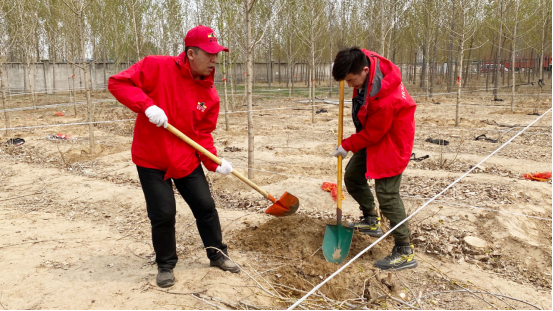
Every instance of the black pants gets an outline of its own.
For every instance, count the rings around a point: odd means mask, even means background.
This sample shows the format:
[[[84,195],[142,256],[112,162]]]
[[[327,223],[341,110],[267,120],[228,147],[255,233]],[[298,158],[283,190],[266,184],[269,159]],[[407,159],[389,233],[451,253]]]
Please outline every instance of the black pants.
[[[211,195],[201,164],[190,174],[182,178],[164,180],[165,171],[137,166],[139,177],[146,200],[148,216],[151,222],[153,247],[156,253],[156,262],[159,268],[174,268],[178,260],[176,249],[175,227],[176,205],[172,184],[173,180],[178,191],[190,207],[195,218],[199,233],[205,247],[213,246],[227,253],[227,246],[222,241],[222,235],[220,223],[214,201]],[[207,249],[207,255],[210,260],[220,259],[223,255],[215,249]]]

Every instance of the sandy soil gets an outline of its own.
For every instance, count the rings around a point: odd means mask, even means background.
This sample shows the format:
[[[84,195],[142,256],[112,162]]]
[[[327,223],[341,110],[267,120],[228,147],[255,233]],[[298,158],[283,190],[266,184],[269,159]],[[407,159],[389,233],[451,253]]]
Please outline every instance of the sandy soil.
[[[107,123],[95,126],[96,151],[90,154],[87,127],[79,126],[22,130],[2,136],[1,141],[18,136],[27,140],[23,146],[0,145],[0,304],[7,309],[180,309],[249,308],[284,309],[339,267],[325,261],[320,249],[326,224],[335,224],[335,204],[329,193],[320,189],[322,181],[336,181],[336,160],[331,156],[337,137],[337,106],[331,105],[319,106],[327,111],[316,114],[316,123],[311,123],[311,108],[300,102],[301,98],[257,98],[256,109],[288,108],[255,112],[255,171],[253,180],[275,196],[288,191],[300,198],[301,208],[297,215],[285,218],[273,218],[262,213],[267,204],[258,194],[232,177],[208,173],[231,257],[245,270],[237,275],[210,268],[190,210],[181,198],[177,198],[177,239],[179,262],[175,270],[177,282],[168,292],[155,287],[156,269],[144,199],[130,155],[133,122]],[[552,182],[535,182],[519,178],[522,173],[552,171],[551,113],[531,128],[413,218],[411,226],[419,264],[418,269],[388,273],[377,270],[371,265],[390,252],[393,242],[388,238],[362,256],[307,301],[306,308],[361,308],[396,309],[410,305],[428,309],[465,309],[512,308],[535,309],[531,305],[511,299],[519,299],[544,309],[551,309],[552,240],[551,231]],[[460,127],[454,129],[454,98],[436,97],[437,104],[417,98],[415,153],[417,157],[429,155],[429,159],[411,163],[404,174],[401,190],[408,212],[412,212],[510,138],[521,129],[499,125],[525,125],[536,119],[532,112],[544,113],[551,105],[551,97],[518,97],[514,114],[507,108],[485,106],[509,104],[505,102],[492,102],[489,95],[469,95],[462,102]],[[222,115],[214,135],[219,155],[230,161],[244,174],[247,163],[247,135],[245,113],[230,114],[230,129],[226,132]],[[83,106],[77,106],[77,117],[71,107],[12,112],[12,126],[30,126],[84,121],[87,113]],[[134,114],[115,102],[97,104],[97,120],[132,119]],[[355,232],[348,260],[375,240]],[[351,221],[360,215],[354,200],[346,193],[344,216]],[[62,102],[68,98],[58,96],[39,96],[39,104]],[[464,239],[473,236],[485,241],[486,247],[472,248]],[[449,140],[449,146],[440,146],[426,141],[429,137]],[[71,140],[48,139],[48,134],[67,133]],[[29,106],[29,99],[16,98],[11,106]],[[345,137],[354,132],[352,122],[345,121]],[[499,142],[473,140],[482,134]],[[109,94],[97,93],[95,99],[110,98]],[[536,93],[529,85],[520,92]],[[345,108],[346,117],[351,114],[350,107]],[[481,292],[509,296],[503,298]],[[53,115],[60,110],[65,116]]]

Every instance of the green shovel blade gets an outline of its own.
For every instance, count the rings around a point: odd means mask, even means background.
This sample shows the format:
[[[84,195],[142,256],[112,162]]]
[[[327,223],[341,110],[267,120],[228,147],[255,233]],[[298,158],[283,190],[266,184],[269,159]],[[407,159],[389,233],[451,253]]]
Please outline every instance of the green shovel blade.
[[[330,262],[339,264],[343,262],[346,258],[349,252],[351,245],[354,229],[345,227],[341,224],[335,225],[328,225],[326,226],[324,238],[322,248],[325,259]]]

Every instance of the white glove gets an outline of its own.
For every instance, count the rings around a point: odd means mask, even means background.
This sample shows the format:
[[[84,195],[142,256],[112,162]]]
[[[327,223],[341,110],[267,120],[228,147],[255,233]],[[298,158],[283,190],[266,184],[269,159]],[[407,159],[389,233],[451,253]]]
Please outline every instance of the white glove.
[[[348,152],[344,150],[342,146],[341,145],[337,147],[336,146],[335,153],[334,151],[333,156],[337,157],[341,155],[343,160],[344,159],[347,157],[348,153]]]
[[[162,109],[155,105],[151,106],[145,110],[145,114],[149,119],[149,121],[159,127],[163,125],[164,128],[167,128],[168,119],[166,115]]]
[[[221,165],[216,168],[216,172],[224,175],[232,173],[233,169],[232,167],[232,163],[225,160],[226,159],[221,159]]]

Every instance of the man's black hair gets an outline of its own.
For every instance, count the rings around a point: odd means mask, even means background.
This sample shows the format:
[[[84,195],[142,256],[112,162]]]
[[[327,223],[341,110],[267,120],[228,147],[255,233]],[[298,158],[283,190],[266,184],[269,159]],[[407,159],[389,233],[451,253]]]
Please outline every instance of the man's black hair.
[[[345,48],[339,51],[335,58],[332,73],[333,78],[337,81],[344,80],[347,74],[351,73],[356,74],[360,74],[364,67],[369,67],[369,62],[365,54],[361,51],[359,47],[353,47],[349,48]]]
[[[199,53],[200,48],[195,46],[191,46],[193,47],[185,47],[185,50],[184,51],[186,56],[188,51],[190,49],[192,49],[196,54]]]

